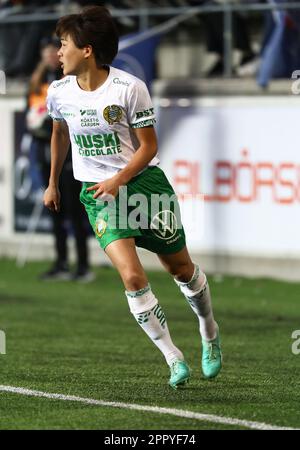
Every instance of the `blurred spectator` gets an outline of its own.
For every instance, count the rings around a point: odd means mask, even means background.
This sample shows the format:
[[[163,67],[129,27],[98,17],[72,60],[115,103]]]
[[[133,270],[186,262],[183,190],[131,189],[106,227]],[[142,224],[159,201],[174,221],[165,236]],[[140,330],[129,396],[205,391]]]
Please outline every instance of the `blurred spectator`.
[[[224,57],[224,14],[220,12],[221,13],[212,13],[201,16],[204,20],[206,39],[207,50],[210,52],[217,53],[218,59],[216,63],[207,75],[212,76],[216,76],[223,75],[225,66]],[[242,54],[240,62],[240,66],[253,61],[256,57],[256,56],[251,47],[249,35],[247,28],[247,23],[244,17],[239,12],[234,12],[232,16],[232,42],[233,48],[239,50]],[[208,5],[212,5],[220,3],[225,3],[225,0],[215,0],[207,1],[208,0],[200,2],[196,1],[192,3],[202,3]]]
[[[19,14],[28,14],[28,22],[16,23],[5,23],[0,25],[0,39],[1,67],[6,73],[7,77],[23,76],[27,76],[31,74],[39,59],[39,43],[44,36],[50,35],[53,30],[54,25],[50,22],[37,22],[29,20],[32,13],[42,11],[44,12],[49,11],[49,6],[54,2],[49,0],[42,3],[34,0],[10,0],[2,4],[1,10],[3,19],[8,12],[10,17]],[[40,9],[35,8],[38,4]]]
[[[95,275],[89,270],[87,239],[86,214],[83,207],[79,200],[79,196],[82,184],[73,178],[71,156],[70,151],[63,169],[60,182],[61,200],[61,211],[57,213],[50,213],[53,221],[53,231],[55,240],[56,260],[50,270],[40,276],[42,280],[62,279],[72,279],[85,282],[91,281]],[[50,173],[50,143],[52,127],[52,120],[48,115],[46,107],[46,98],[48,86],[54,80],[62,77],[57,50],[60,45],[59,41],[54,39],[47,39],[42,41],[41,60],[33,74],[30,81],[28,97],[27,128],[33,137],[32,144],[32,153],[36,156],[41,172],[44,185],[47,187]],[[77,271],[71,275],[68,264],[67,237],[68,237],[67,220],[71,221],[72,228],[75,236],[77,256]]]
[[[300,11],[295,9],[288,10],[282,9],[276,9],[265,14],[265,28],[261,51],[261,61],[257,77],[257,81],[260,86],[266,87],[272,78],[290,78],[293,71],[299,68],[300,60]],[[276,6],[282,3],[289,3],[289,0],[267,0],[267,2]]]

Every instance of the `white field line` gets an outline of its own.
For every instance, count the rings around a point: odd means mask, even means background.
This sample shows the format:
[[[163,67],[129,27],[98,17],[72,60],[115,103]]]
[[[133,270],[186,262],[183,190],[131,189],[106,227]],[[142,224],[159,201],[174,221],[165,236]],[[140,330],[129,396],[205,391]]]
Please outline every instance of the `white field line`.
[[[59,400],[77,402],[90,405],[113,407],[154,413],[159,414],[166,414],[189,419],[234,426],[239,426],[252,429],[263,430],[293,430],[294,428],[276,426],[264,423],[237,419],[228,417],[224,417],[215,415],[198,413],[191,411],[153,406],[134,404],[130,404],[118,402],[112,402],[79,397],[75,396],[51,393],[4,385],[0,385],[0,391],[19,394],[21,395]]]

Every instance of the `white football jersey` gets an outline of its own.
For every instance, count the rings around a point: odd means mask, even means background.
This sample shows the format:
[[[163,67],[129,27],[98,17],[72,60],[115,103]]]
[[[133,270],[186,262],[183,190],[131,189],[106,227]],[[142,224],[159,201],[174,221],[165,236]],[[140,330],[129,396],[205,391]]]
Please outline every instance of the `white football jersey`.
[[[76,76],[67,76],[61,80],[54,81],[48,88],[47,106],[49,113],[53,120],[65,120],[68,126],[72,148],[73,170],[75,179],[86,182],[99,182],[111,177],[127,165],[138,148],[139,144],[132,129],[153,125],[155,121],[155,115],[150,95],[144,82],[132,75],[116,68],[110,67],[110,71],[107,79],[100,87],[93,91],[82,90],[77,83]],[[150,161],[149,166],[155,166],[159,164],[159,159],[155,157]]]

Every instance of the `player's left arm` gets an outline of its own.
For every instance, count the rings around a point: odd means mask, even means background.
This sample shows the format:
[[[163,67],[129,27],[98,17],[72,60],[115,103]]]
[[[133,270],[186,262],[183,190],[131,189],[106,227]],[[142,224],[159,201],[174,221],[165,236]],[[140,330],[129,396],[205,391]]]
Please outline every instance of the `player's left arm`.
[[[139,143],[139,146],[131,160],[127,165],[111,178],[101,183],[96,184],[87,189],[90,191],[94,190],[96,191],[93,197],[95,198],[104,193],[109,194],[115,197],[117,195],[119,187],[126,184],[143,169],[144,169],[157,153],[157,139],[155,130],[153,126],[149,126],[141,128],[133,128],[133,130]]]

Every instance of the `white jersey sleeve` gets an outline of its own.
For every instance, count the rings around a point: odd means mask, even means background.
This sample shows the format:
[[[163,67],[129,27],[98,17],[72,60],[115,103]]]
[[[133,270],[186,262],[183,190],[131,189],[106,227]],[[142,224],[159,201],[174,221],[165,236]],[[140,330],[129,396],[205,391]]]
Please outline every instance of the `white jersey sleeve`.
[[[156,122],[155,117],[154,109],[152,103],[152,101],[147,88],[144,82],[138,79],[137,82],[133,84],[130,95],[128,103],[128,110],[127,112],[129,125],[133,128],[140,128],[153,125]]]
[[[53,82],[49,87],[47,93],[47,107],[49,116],[55,121],[60,121],[64,120],[64,119],[60,112],[58,111],[55,98],[55,90],[53,84],[56,82]]]

